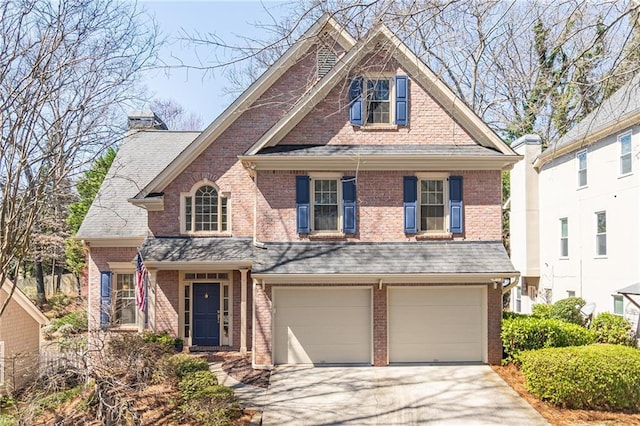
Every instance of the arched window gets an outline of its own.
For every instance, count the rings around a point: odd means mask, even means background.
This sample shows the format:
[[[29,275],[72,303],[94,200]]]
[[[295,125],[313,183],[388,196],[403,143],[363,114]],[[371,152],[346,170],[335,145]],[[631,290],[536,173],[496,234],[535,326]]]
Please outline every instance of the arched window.
[[[186,196],[184,205],[185,209],[184,215],[185,219],[185,228],[187,232],[218,232],[227,230],[227,199],[220,196],[219,192],[212,186],[208,185],[204,185],[200,187],[191,195]]]

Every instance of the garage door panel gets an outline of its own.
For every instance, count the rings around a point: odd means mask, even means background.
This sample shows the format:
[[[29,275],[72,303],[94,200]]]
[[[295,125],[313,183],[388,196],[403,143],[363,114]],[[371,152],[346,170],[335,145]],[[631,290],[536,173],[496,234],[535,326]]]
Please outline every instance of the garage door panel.
[[[299,289],[276,289],[274,299],[275,314],[274,319],[274,340],[275,362],[279,364],[362,363],[371,363],[371,294],[369,289],[358,288],[348,289]]]
[[[370,311],[369,307],[348,306],[339,308],[334,306],[329,307],[324,307],[320,308],[316,307],[276,308],[276,315],[286,323],[290,323],[293,319],[297,325],[318,325],[317,319],[322,317],[324,325],[337,325],[344,326],[346,322],[352,324],[358,324],[363,317],[369,315]]]
[[[478,287],[466,288],[429,288],[390,288],[389,293],[389,362],[433,362],[456,361],[481,361],[483,357],[483,289]]]
[[[462,289],[417,288],[403,288],[401,289],[392,289],[391,295],[393,306],[475,306],[481,303],[483,294],[479,291],[466,291]]]

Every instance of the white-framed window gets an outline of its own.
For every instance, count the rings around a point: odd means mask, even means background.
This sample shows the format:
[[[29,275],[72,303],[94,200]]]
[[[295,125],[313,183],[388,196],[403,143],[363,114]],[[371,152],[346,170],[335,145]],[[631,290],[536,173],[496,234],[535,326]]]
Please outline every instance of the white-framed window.
[[[340,177],[324,176],[312,176],[311,181],[312,227],[312,231],[317,232],[338,232],[341,228],[340,224],[341,218],[341,182]]]
[[[624,307],[623,296],[619,295],[614,295],[612,296],[613,300],[613,313],[617,315],[623,315],[624,313]]]
[[[115,275],[114,301],[115,299],[115,324],[122,326],[123,325],[132,325],[136,324],[136,319],[137,311],[135,299],[135,272],[128,273],[118,272],[113,275]]]
[[[515,312],[521,312],[522,310],[522,288],[519,284],[516,288],[515,308]]]
[[[560,257],[569,257],[569,241],[568,222],[568,218],[560,218]]]
[[[596,216],[596,256],[606,256],[607,252],[606,227],[606,212],[604,211],[594,213]]]
[[[571,298],[575,297],[576,293],[576,292],[571,290],[567,290],[567,298]]]
[[[578,166],[578,188],[586,187],[587,183],[587,150],[583,150],[576,153],[576,157]]]
[[[363,82],[365,94],[364,116],[365,120],[365,124],[372,125],[393,124],[393,107],[392,102],[393,78],[381,76],[382,77],[365,77]]]
[[[618,136],[618,138],[620,149],[620,175],[622,176],[627,175],[632,173],[632,146],[631,133],[629,132]]]
[[[419,192],[418,196],[419,202],[419,232],[434,233],[442,233],[447,232],[448,208],[447,209],[448,199],[448,189],[447,180],[448,176],[422,176],[419,180]]]
[[[183,193],[181,199],[181,231],[184,233],[201,233],[205,234],[210,233],[226,232],[229,228],[228,220],[229,216],[228,211],[228,194],[223,194],[212,182],[205,181],[195,185],[189,193]]]

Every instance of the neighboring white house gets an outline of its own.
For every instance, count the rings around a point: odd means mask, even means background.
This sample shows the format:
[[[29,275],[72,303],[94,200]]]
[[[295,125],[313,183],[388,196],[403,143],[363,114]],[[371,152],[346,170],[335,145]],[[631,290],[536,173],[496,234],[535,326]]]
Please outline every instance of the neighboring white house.
[[[596,312],[608,311],[625,316],[634,322],[638,320],[638,310],[630,298],[626,298],[617,291],[640,282],[640,74],[616,92],[595,111],[588,115],[564,136],[541,152],[540,137],[528,135],[517,140],[511,147],[519,154],[524,155],[524,160],[515,165],[511,173],[510,227],[512,264],[522,273],[521,283],[513,290],[511,301],[513,311],[530,312],[533,303],[553,302],[575,295],[596,304]]]

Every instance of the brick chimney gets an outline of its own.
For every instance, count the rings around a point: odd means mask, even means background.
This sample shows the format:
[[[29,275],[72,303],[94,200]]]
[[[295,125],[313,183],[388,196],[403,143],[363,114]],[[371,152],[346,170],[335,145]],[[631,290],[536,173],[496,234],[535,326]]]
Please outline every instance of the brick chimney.
[[[167,125],[152,111],[148,110],[146,111],[135,111],[131,112],[128,116],[128,130],[139,129],[145,129],[168,130]]]

